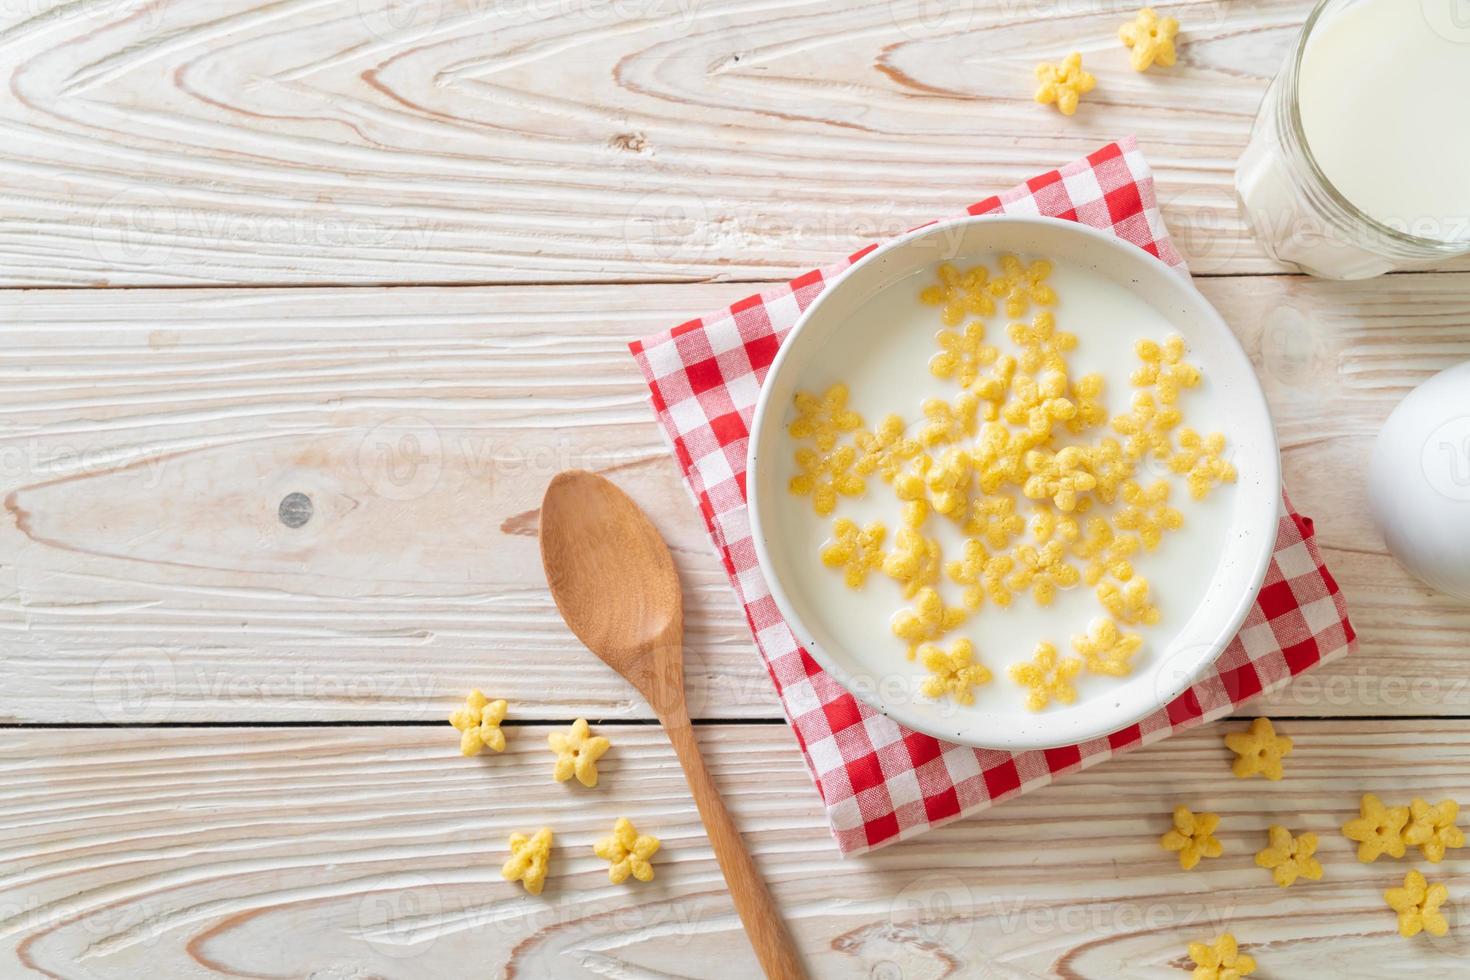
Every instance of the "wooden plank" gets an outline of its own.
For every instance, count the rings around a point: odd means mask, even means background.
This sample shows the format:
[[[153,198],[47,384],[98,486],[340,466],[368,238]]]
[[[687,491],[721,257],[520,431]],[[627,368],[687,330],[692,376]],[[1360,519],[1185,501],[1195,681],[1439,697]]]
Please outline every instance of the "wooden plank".
[[[0,105],[0,178],[7,218],[0,230],[0,285],[487,283],[784,278],[974,202],[1128,133],[1137,133],[1158,174],[1162,209],[1199,273],[1276,270],[1245,230],[1235,205],[1232,172],[1262,94],[1312,5],[1310,0],[1196,0],[1166,6],[1185,26],[1178,66],[1136,75],[1115,35],[1129,10],[1112,5],[874,1],[851,3],[657,0],[611,3],[442,3],[437,0],[368,0],[348,5],[229,0],[204,6],[155,0],[79,5],[55,0],[0,10],[0,48],[12,97]],[[1032,103],[1034,64],[1080,49],[1100,85],[1072,119]]]
[[[0,718],[20,721],[419,720],[436,718],[472,684],[493,688],[534,718],[647,716],[644,704],[569,636],[544,590],[534,536],[539,495],[552,474],[571,465],[607,471],[646,505],[673,545],[687,586],[692,708],[701,717],[779,717],[779,709],[721,569],[657,430],[623,342],[740,297],[746,286],[669,286],[458,289],[7,292],[0,303],[0,601]],[[1282,276],[1204,280],[1203,287],[1232,322],[1261,370],[1281,429],[1287,479],[1300,510],[1312,516],[1364,639],[1362,654],[1277,697],[1282,712],[1305,715],[1470,713],[1470,667],[1460,655],[1470,635],[1470,611],[1417,585],[1388,558],[1367,516],[1361,472],[1375,431],[1400,396],[1432,372],[1470,356],[1470,276],[1438,273],[1348,286]],[[315,510],[299,529],[282,522],[281,503],[300,492]]]
[[[464,761],[449,729],[11,731],[0,751],[0,825],[0,971],[9,976],[281,977],[594,976],[754,977],[758,975],[669,747],[655,728],[617,728],[595,792],[552,783],[542,727],[515,728],[505,755]],[[1283,783],[1232,781],[1218,728],[1177,738],[871,856],[839,860],[790,734],[779,726],[710,726],[699,731],[714,771],[816,976],[1166,978],[1180,976],[1187,944],[1229,928],[1260,961],[1263,977],[1449,975],[1466,960],[1466,860],[1359,862],[1338,829],[1367,789],[1395,802],[1416,795],[1470,799],[1470,724],[1287,722],[1297,746]],[[1380,892],[1418,866],[1451,888],[1453,932],[1443,940],[1400,938]],[[611,887],[590,845],[622,814],[663,839],[652,884]],[[1319,833],[1325,878],[1282,890],[1251,860],[1271,822]],[[1225,856],[1187,874],[1156,842],[1177,802],[1221,813]],[[499,879],[508,834],[544,825],[558,834],[551,876],[540,900]]]

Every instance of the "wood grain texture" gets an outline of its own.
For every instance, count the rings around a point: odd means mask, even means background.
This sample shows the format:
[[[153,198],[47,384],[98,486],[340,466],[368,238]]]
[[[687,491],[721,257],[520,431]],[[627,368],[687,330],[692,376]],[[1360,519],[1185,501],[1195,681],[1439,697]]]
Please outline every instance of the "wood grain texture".
[[[0,751],[0,821],[0,972],[9,977],[219,977],[418,978],[434,976],[746,978],[759,976],[667,742],[652,728],[614,728],[596,792],[553,783],[541,726],[513,729],[505,755],[464,760],[445,729],[167,730],[11,732]],[[1470,725],[1464,722],[1354,724],[1304,721],[1281,725],[1297,743],[1284,783],[1233,781],[1218,729],[1179,737],[969,819],[863,858],[838,859],[791,735],[779,726],[710,726],[698,731],[714,772],[816,976],[902,978],[970,977],[1170,980],[1184,975],[1186,943],[1231,929],[1271,977],[1451,976],[1470,954],[1470,864],[1459,853],[1438,866],[1404,860],[1362,865],[1338,830],[1366,789],[1395,801],[1415,795],[1470,797]],[[1451,936],[1402,940],[1379,893],[1419,866],[1452,889]],[[1252,860],[1270,822],[1319,833],[1325,879],[1282,890]],[[663,839],[653,883],[611,887],[591,847],[621,815]],[[1175,803],[1221,812],[1225,856],[1187,874],[1157,843]],[[546,825],[558,835],[549,880],[540,900],[499,879],[508,834]]]
[[[853,3],[686,0],[365,0],[349,4],[224,0],[206,5],[153,0],[94,3],[39,0],[0,10],[0,62],[11,97],[0,103],[0,185],[7,217],[0,229],[0,285],[487,283],[784,278],[966,205],[1132,131],[1156,167],[1163,210],[1198,273],[1275,269],[1242,227],[1231,177],[1261,95],[1311,6],[1310,0],[1200,0],[1166,5],[1185,25],[1178,66],[1136,75],[1115,33],[1132,8],[1109,3],[1000,3],[875,0]],[[1080,49],[1100,84],[1072,119],[1031,102],[1034,63]]]
[[[608,473],[642,505],[671,544],[684,586],[690,705],[694,717],[779,717],[779,708],[724,575],[657,430],[624,341],[741,297],[748,287],[724,285],[462,289],[9,292],[0,297],[0,519],[0,718],[19,721],[423,720],[437,718],[474,684],[517,702],[521,718],[648,716],[646,704],[570,636],[546,591],[535,540],[539,496],[554,472],[577,466]],[[1311,517],[1364,640],[1362,653],[1278,694],[1273,711],[1306,715],[1470,714],[1470,666],[1463,657],[1470,612],[1417,584],[1387,556],[1367,514],[1362,468],[1381,420],[1414,384],[1470,355],[1470,275],[1436,273],[1346,286],[1287,276],[1204,280],[1203,287],[1238,332],[1262,374],[1281,434],[1287,482],[1298,508]],[[310,496],[314,515],[299,529],[282,522],[278,506],[292,492]]]

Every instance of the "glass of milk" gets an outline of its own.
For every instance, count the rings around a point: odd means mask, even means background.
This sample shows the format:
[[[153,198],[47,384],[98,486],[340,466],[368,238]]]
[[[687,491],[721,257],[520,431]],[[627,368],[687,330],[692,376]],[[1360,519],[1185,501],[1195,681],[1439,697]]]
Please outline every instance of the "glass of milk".
[[[1265,94],[1248,146],[1237,164],[1236,188],[1255,234],[1273,257],[1328,279],[1359,279],[1470,253],[1470,0],[1319,0],[1286,63]]]

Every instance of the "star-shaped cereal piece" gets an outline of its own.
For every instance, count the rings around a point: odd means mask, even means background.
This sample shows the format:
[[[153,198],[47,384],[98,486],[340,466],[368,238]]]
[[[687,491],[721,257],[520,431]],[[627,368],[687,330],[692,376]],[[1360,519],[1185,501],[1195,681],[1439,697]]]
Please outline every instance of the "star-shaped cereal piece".
[[[1069,398],[1077,408],[1075,416],[1067,421],[1067,427],[1073,434],[1081,434],[1090,429],[1096,428],[1106,423],[1109,418],[1108,410],[1102,399],[1105,389],[1105,381],[1103,375],[1096,373],[1090,373],[1072,382]]]
[[[1077,695],[1073,682],[1082,669],[1082,661],[1075,658],[1060,658],[1054,645],[1044,642],[1037,645],[1031,661],[1014,664],[1009,669],[1008,674],[1016,683],[1029,689],[1025,707],[1032,711],[1042,711],[1053,701],[1067,706],[1075,702]]]
[[[930,504],[936,512],[961,521],[965,519],[970,501],[970,489],[973,483],[974,461],[970,452],[962,448],[953,446],[946,449],[933,463],[924,476]]]
[[[964,607],[971,611],[979,609],[988,595],[998,606],[1005,607],[1011,603],[1013,596],[1005,581],[1015,564],[1008,554],[990,555],[980,539],[966,538],[962,550],[962,557],[945,563],[945,572],[951,581],[965,587],[961,597]]]
[[[1082,578],[1087,584],[1096,586],[1107,576],[1121,582],[1129,581],[1134,575],[1130,559],[1142,546],[1141,541],[1134,535],[1117,535],[1109,521],[1101,517],[1088,518],[1085,534],[1073,546],[1074,553],[1087,561]]]
[[[1134,20],[1120,27],[1119,38],[1125,46],[1131,49],[1130,61],[1134,71],[1143,72],[1155,63],[1167,67],[1174,65],[1176,57],[1175,41],[1179,28],[1178,21],[1172,17],[1159,17],[1153,8],[1145,7],[1139,11]]]
[[[938,542],[908,527],[899,529],[895,536],[894,549],[883,561],[882,568],[884,573],[902,585],[904,598],[913,598],[922,590],[938,582],[941,569],[941,550]]]
[[[815,512],[821,516],[829,516],[835,509],[839,496],[857,497],[866,491],[866,481],[853,470],[857,457],[856,450],[851,446],[844,445],[825,453],[806,448],[799,449],[795,455],[799,473],[791,478],[788,489],[795,496],[811,496]]]
[[[993,314],[995,309],[994,301],[986,289],[990,271],[983,266],[977,265],[962,272],[949,263],[941,263],[937,270],[938,282],[927,287],[920,292],[920,301],[928,305],[941,307],[941,319],[944,324],[951,327],[959,325],[966,315],[975,316],[987,316]]]
[[[1091,622],[1087,633],[1072,636],[1072,646],[1083,657],[1088,670],[1093,673],[1118,677],[1130,675],[1132,668],[1132,660],[1142,646],[1142,637],[1137,634],[1123,632],[1112,619],[1100,617]]]
[[[1012,354],[1002,354],[988,370],[977,378],[970,386],[970,390],[985,403],[983,412],[984,418],[988,421],[993,421],[999,417],[999,408],[1004,404],[1015,380],[1019,362]]]
[[[609,879],[612,884],[621,884],[631,876],[641,882],[652,881],[655,875],[650,859],[660,848],[660,840],[655,836],[638,833],[632,822],[625,818],[618,818],[610,835],[598,841],[594,846],[594,854],[609,862]]]
[[[1404,857],[1406,846],[1402,835],[1409,818],[1409,807],[1386,807],[1375,794],[1363,794],[1360,804],[1360,817],[1349,821],[1342,828],[1344,835],[1359,844],[1357,855],[1360,862],[1371,863],[1384,853],[1394,858]]]
[[[575,776],[582,785],[590,788],[596,786],[598,781],[597,762],[610,747],[610,741],[604,737],[591,735],[588,721],[579,717],[568,730],[549,733],[548,743],[557,756],[554,771],[554,779],[559,782],[564,782]]]
[[[985,424],[973,450],[978,488],[986,495],[998,494],[1006,484],[1024,485],[1028,475],[1024,463],[1024,455],[1035,443],[1026,433],[1014,433],[1004,424]]]
[[[1217,814],[1205,812],[1194,814],[1185,806],[1177,805],[1173,813],[1173,827],[1161,837],[1160,843],[1165,850],[1178,852],[1180,867],[1185,870],[1190,870],[1197,866],[1203,857],[1216,858],[1223,854],[1223,846],[1213,834],[1221,821]]]
[[[1084,447],[1084,466],[1094,477],[1096,481],[1091,493],[1104,503],[1113,503],[1129,480],[1133,478],[1137,469],[1137,461],[1129,458],[1117,440],[1108,437],[1101,439],[1095,444]]]
[[[880,522],[872,522],[861,528],[854,522],[844,517],[834,521],[832,536],[819,553],[821,560],[826,567],[845,570],[845,584],[852,589],[860,589],[865,585],[869,572],[883,567],[884,557],[882,547],[887,533],[885,525]]]
[[[1139,340],[1135,347],[1136,354],[1143,363],[1133,373],[1131,379],[1135,387],[1152,387],[1156,390],[1159,402],[1165,406],[1174,405],[1182,389],[1198,387],[1202,377],[1198,368],[1188,364],[1183,360],[1186,350],[1183,338],[1178,335],[1172,335],[1161,345],[1151,340]]]
[[[1035,500],[1050,500],[1058,510],[1068,513],[1075,511],[1082,496],[1096,487],[1097,479],[1087,468],[1086,451],[1081,447],[1073,445],[1054,453],[1045,449],[1032,449],[1024,456],[1024,463],[1029,475],[1022,492],[1029,498]]]
[[[948,651],[934,644],[924,644],[918,648],[918,659],[930,674],[921,682],[920,692],[927,698],[938,699],[948,695],[958,704],[969,705],[974,703],[973,687],[988,683],[992,678],[991,672],[982,664],[975,661],[973,644],[970,640],[962,638],[955,641]]]
[[[1044,369],[1065,374],[1067,370],[1066,354],[1076,349],[1078,340],[1074,334],[1056,330],[1055,315],[1049,310],[1042,310],[1036,314],[1029,325],[1021,322],[1013,322],[1008,325],[1007,332],[1010,338],[1022,351],[1018,362],[1022,370],[1032,375]]]
[[[854,465],[855,473],[866,476],[876,472],[886,481],[891,482],[909,461],[921,454],[922,448],[917,440],[907,436],[902,419],[896,415],[887,415],[874,431],[861,430],[853,437],[859,454]]]
[[[1196,964],[1190,980],[1238,980],[1253,973],[1257,965],[1253,957],[1240,952],[1235,937],[1229,933],[1224,933],[1210,944],[1200,943],[1190,943],[1188,951],[1189,958]]]
[[[1455,825],[1459,810],[1458,803],[1452,799],[1446,799],[1432,806],[1422,799],[1416,798],[1410,804],[1410,819],[1403,831],[1403,839],[1407,846],[1418,846],[1426,859],[1433,863],[1440,863],[1448,849],[1462,848],[1466,842],[1465,833]]]
[[[1065,560],[1065,549],[1061,541],[1052,541],[1038,549],[1028,544],[1019,546],[1011,552],[1015,567],[1004,584],[1013,591],[1020,592],[1029,589],[1034,599],[1039,605],[1046,606],[1051,604],[1058,589],[1066,589],[1075,586],[1080,580],[1079,571]]]
[[[841,435],[858,430],[864,425],[861,415],[847,408],[849,393],[846,385],[839,383],[831,386],[821,395],[803,391],[796,394],[794,400],[797,416],[788,426],[788,434],[796,440],[811,440],[819,452],[825,454],[833,449]]]
[[[1236,467],[1222,457],[1225,447],[1225,436],[1219,432],[1202,437],[1192,428],[1182,428],[1178,435],[1179,449],[1168,461],[1171,471],[1185,476],[1191,496],[1197,500],[1203,500],[1214,486],[1237,481]]]
[[[1125,484],[1123,490],[1124,507],[1115,515],[1114,524],[1118,529],[1135,532],[1147,550],[1152,551],[1158,547],[1165,532],[1182,529],[1184,522],[1182,513],[1168,504],[1172,488],[1166,480],[1157,480],[1146,488],[1132,481]]]
[[[941,639],[944,635],[963,624],[967,615],[964,609],[947,607],[937,592],[932,588],[922,588],[915,597],[912,606],[898,611],[891,620],[891,629],[895,636],[907,642],[909,659],[914,659],[918,649],[923,644]]]
[[[1025,427],[1031,445],[1041,445],[1050,440],[1057,424],[1066,422],[1075,417],[1078,408],[1067,398],[1068,381],[1064,373],[1052,371],[1035,381],[1028,375],[1019,375],[1014,380],[1011,397],[1002,408],[1000,415],[1010,424]],[[1067,447],[1080,450],[1081,447]]]
[[[477,688],[467,698],[464,705],[450,714],[449,721],[461,734],[461,751],[464,756],[476,756],[486,747],[497,753],[504,750],[506,743],[504,732],[499,728],[507,713],[507,702],[503,700],[491,701]]]
[[[1272,870],[1274,879],[1280,887],[1290,887],[1299,877],[1314,881],[1322,879],[1323,871],[1321,863],[1313,856],[1318,844],[1317,836],[1309,831],[1294,838],[1288,829],[1278,825],[1268,827],[1268,847],[1256,854],[1255,861],[1258,866]]]
[[[1401,936],[1412,937],[1423,931],[1437,937],[1443,937],[1448,931],[1448,923],[1439,909],[1449,897],[1448,888],[1442,882],[1430,885],[1419,870],[1411,870],[1405,876],[1403,886],[1386,890],[1383,895],[1389,907],[1398,913],[1398,925]]]
[[[956,380],[962,387],[969,388],[980,376],[982,369],[997,363],[1000,353],[997,348],[985,343],[985,325],[978,320],[967,325],[962,332],[946,329],[939,332],[937,340],[941,350],[929,360],[929,369],[936,378]]]
[[[1026,521],[1016,510],[1016,500],[1010,496],[988,495],[973,502],[965,527],[965,532],[984,541],[988,546],[997,551],[1007,548],[1013,539],[1023,533]]]
[[[1096,589],[1096,596],[1105,610],[1118,621],[1130,625],[1156,625],[1163,619],[1160,610],[1150,602],[1150,581],[1141,575],[1121,584],[1110,581],[1101,582]]]
[[[1054,539],[1065,544],[1072,544],[1081,537],[1081,528],[1076,517],[1068,514],[1061,514],[1044,505],[1037,505],[1033,510],[1033,516],[1029,526],[1038,543],[1046,544]]]
[[[1046,281],[1053,270],[1051,263],[1044,259],[1037,259],[1025,264],[1014,254],[1002,254],[999,260],[1000,274],[989,282],[988,288],[992,296],[1004,300],[1006,315],[1013,319],[1022,317],[1034,303],[1039,306],[1053,306],[1057,300],[1056,293]]]
[[[1232,765],[1232,770],[1237,779],[1261,775],[1274,782],[1283,778],[1283,758],[1289,755],[1293,747],[1293,741],[1288,737],[1277,735],[1269,718],[1259,717],[1254,719],[1246,732],[1230,732],[1223,737],[1226,747],[1237,756]]]
[[[540,896],[548,870],[550,850],[553,842],[553,834],[549,828],[542,828],[530,837],[517,833],[510,835],[509,842],[511,856],[502,867],[502,877],[508,881],[520,881],[527,893]]]
[[[923,446],[929,448],[974,437],[977,431],[980,401],[977,395],[969,391],[963,391],[951,402],[938,398],[927,399],[922,404],[921,409],[926,421],[919,429],[918,440]]]
[[[1130,411],[1116,416],[1111,420],[1113,429],[1126,437],[1123,447],[1125,457],[1134,462],[1151,455],[1158,459],[1167,459],[1172,451],[1172,430],[1180,424],[1182,416],[1177,407],[1165,405],[1161,407],[1147,390],[1134,393]]]
[[[902,516],[903,523],[910,529],[917,530],[923,526],[930,513],[929,491],[926,476],[935,463],[931,456],[921,451],[907,466],[893,477],[892,482],[894,492],[899,501],[903,503]]]
[[[1040,84],[1034,96],[1036,102],[1044,105],[1055,103],[1059,111],[1068,116],[1073,115],[1078,107],[1081,95],[1091,91],[1096,85],[1096,79],[1082,68],[1082,58],[1080,52],[1072,52],[1066,56],[1060,64],[1043,62],[1036,66],[1035,73]]]

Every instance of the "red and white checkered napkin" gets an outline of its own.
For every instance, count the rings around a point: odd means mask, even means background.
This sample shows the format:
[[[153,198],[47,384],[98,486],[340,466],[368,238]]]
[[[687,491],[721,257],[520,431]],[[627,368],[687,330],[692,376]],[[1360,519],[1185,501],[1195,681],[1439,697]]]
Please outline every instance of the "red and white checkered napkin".
[[[745,611],[760,650],[813,774],[839,847],[845,853],[863,851],[905,838],[1049,783],[1053,779],[1219,717],[1321,663],[1350,652],[1356,641],[1337,585],[1320,560],[1310,521],[1297,515],[1284,497],[1275,554],[1255,607],[1208,677],[1147,719],[1104,738],[1052,750],[1014,753],[955,745],[904,728],[861,702],[838,684],[800,648],[779,614],[757,564],[744,496],[747,439],[760,385],[786,332],[832,278],[876,246],[869,246],[834,266],[810,272],[774,289],[630,346],[650,386],[652,403]],[[1156,207],[1151,172],[1131,137],[969,208],[968,213],[1044,214],[1109,229],[1187,275]]]

